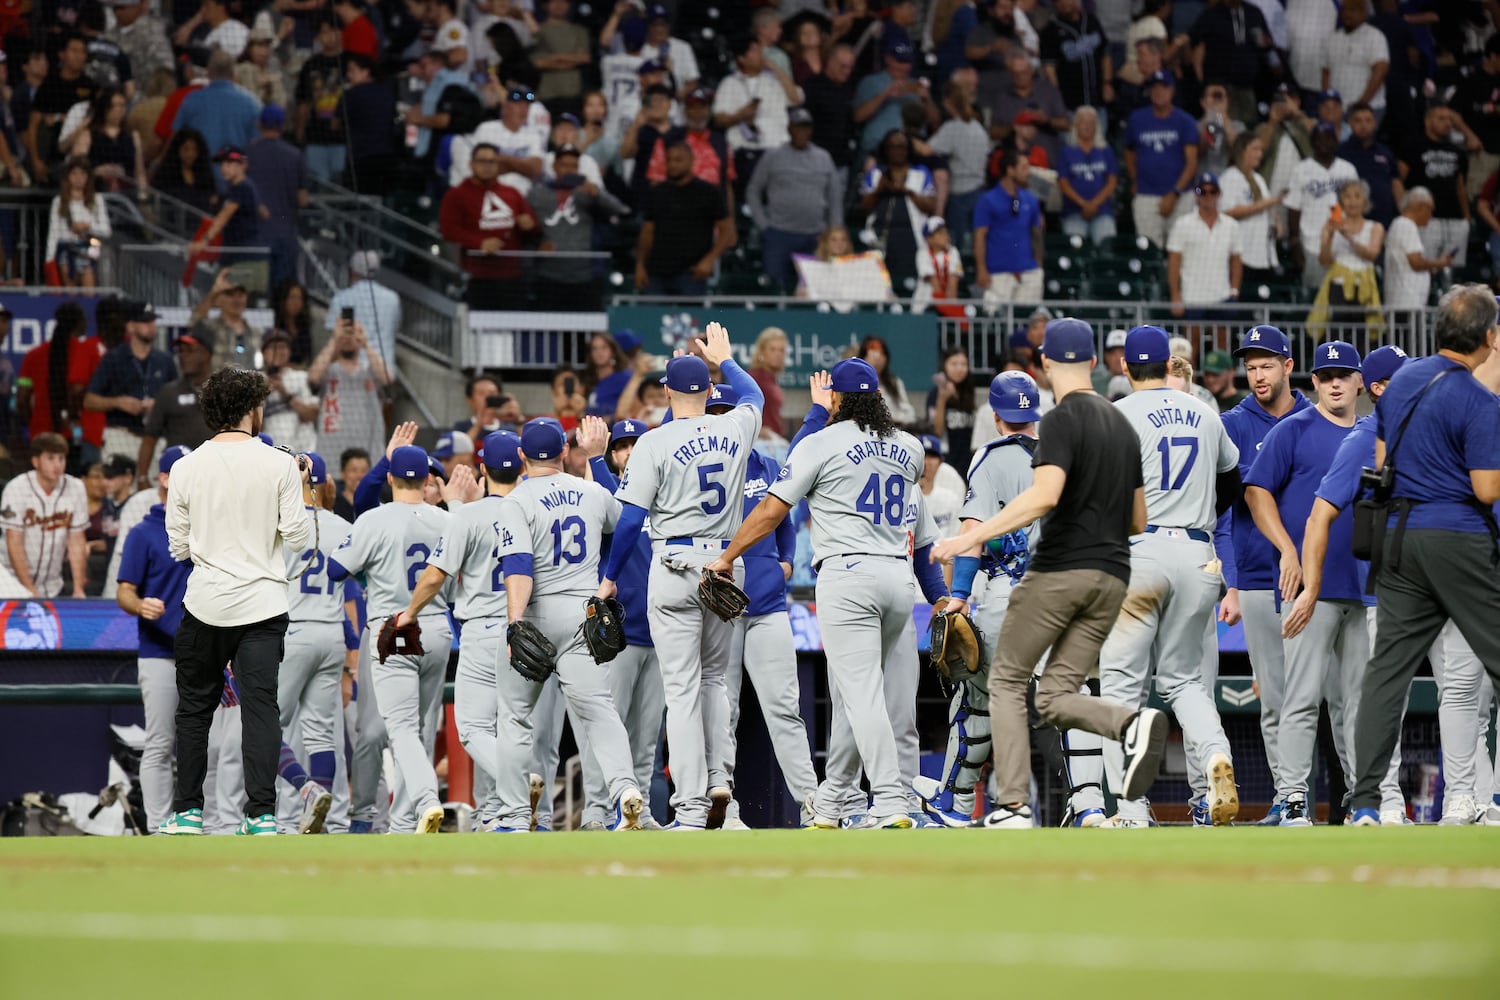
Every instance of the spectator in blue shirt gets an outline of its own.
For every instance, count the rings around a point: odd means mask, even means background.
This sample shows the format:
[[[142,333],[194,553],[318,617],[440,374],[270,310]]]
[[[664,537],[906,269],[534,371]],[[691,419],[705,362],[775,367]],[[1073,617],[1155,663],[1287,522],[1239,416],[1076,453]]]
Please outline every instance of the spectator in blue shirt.
[[[1075,112],[1074,123],[1077,145],[1063,147],[1058,165],[1059,187],[1062,197],[1061,229],[1068,235],[1087,236],[1097,245],[1105,243],[1116,235],[1114,198],[1118,183],[1118,165],[1112,149],[1098,142],[1099,121],[1096,109],[1086,106]]]
[[[1378,122],[1374,112],[1367,104],[1358,103],[1351,106],[1348,113],[1348,125],[1352,134],[1338,147],[1337,155],[1354,166],[1359,176],[1369,187],[1369,207],[1365,216],[1388,230],[1397,213],[1397,183],[1399,179],[1398,160],[1391,150],[1375,138]]]
[[[432,50],[423,54],[418,64],[418,75],[425,80],[420,108],[408,110],[405,124],[418,126],[417,140],[414,152],[421,159],[435,151],[434,137],[445,133],[450,125],[450,115],[439,110],[439,104],[445,90],[454,85],[473,91],[473,87],[466,73],[461,68],[448,68],[445,53]]]
[[[214,153],[227,146],[247,147],[257,138],[260,102],[234,82],[235,58],[224,50],[215,50],[209,57],[207,72],[209,83],[191,92],[184,98],[173,121],[173,132],[191,127],[202,134],[208,151]],[[215,175],[222,178],[222,174],[216,166]]]
[[[856,92],[853,116],[855,123],[862,126],[860,149],[861,154],[872,154],[887,133],[902,128],[902,109],[906,104],[916,102],[922,104],[930,126],[937,126],[938,115],[927,85],[911,76],[915,53],[908,43],[887,44],[884,53],[885,70],[867,76],[860,82]]]
[[[270,249],[269,281],[270,287],[278,287],[295,277],[300,251],[297,235],[297,215],[308,203],[308,173],[302,151],[281,137],[286,118],[284,109],[272,103],[263,107],[259,119],[260,135],[246,151],[250,159],[248,175],[267,211],[259,226],[261,238]]]
[[[1397,741],[1409,683],[1449,617],[1498,685],[1500,678],[1500,576],[1495,573],[1497,528],[1492,507],[1500,498],[1500,400],[1472,374],[1495,350],[1497,311],[1494,293],[1479,284],[1452,288],[1440,301],[1436,322],[1437,356],[1407,362],[1393,377],[1377,410],[1376,462],[1394,464],[1393,515],[1387,527],[1377,581],[1377,644],[1365,676],[1353,750],[1357,769],[1352,818],[1354,826],[1379,825],[1380,788]]]
[[[1170,72],[1163,70],[1154,73],[1149,82],[1151,104],[1132,113],[1127,120],[1125,139],[1125,166],[1132,179],[1132,212],[1137,232],[1159,247],[1163,245],[1172,220],[1193,208],[1193,199],[1183,199],[1197,170],[1199,135],[1196,121],[1187,112],[1174,106],[1175,80]]]
[[[1000,182],[982,197],[974,214],[974,250],[976,262],[976,284],[984,290],[984,303],[989,310],[1009,302],[1040,303],[1043,297],[1043,272],[1039,262],[1042,258],[1043,222],[1039,202],[1027,188],[1030,171],[1030,163],[1013,150],[1005,150],[999,162]]]
[[[171,812],[173,789],[173,752],[177,698],[174,637],[182,618],[187,581],[193,567],[191,562],[178,562],[170,556],[164,509],[171,465],[191,450],[181,445],[165,449],[158,463],[158,502],[124,539],[116,599],[121,609],[138,618],[138,677],[145,713],[145,738],[139,777],[149,832],[154,832]]]

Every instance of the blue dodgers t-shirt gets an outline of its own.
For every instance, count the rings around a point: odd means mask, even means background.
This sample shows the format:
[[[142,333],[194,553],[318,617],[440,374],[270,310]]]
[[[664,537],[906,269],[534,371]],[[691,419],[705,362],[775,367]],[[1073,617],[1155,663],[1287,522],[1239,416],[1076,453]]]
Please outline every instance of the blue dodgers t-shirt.
[[[117,580],[134,586],[140,598],[158,598],[166,606],[163,616],[155,621],[138,619],[139,658],[154,658],[175,659],[174,638],[183,616],[183,601],[193,565],[190,561],[177,562],[170,555],[163,504],[155,504],[141,523],[132,529],[125,538]]]
[[[1136,152],[1137,193],[1148,196],[1161,196],[1174,192],[1186,164],[1185,149],[1199,143],[1198,125],[1188,113],[1175,106],[1165,118],[1158,117],[1149,105],[1132,113],[1127,121],[1125,147]]]
[[[1473,533],[1488,533],[1489,528],[1473,490],[1469,470],[1500,470],[1500,400],[1458,363],[1439,355],[1406,362],[1392,379],[1376,410],[1377,436],[1395,450],[1396,475],[1393,496],[1418,501],[1409,511],[1407,529],[1437,529]],[[1452,370],[1426,392],[1400,440],[1392,440],[1417,398],[1440,371]]]
[[[1316,496],[1347,514],[1363,491],[1361,485],[1362,470],[1373,465],[1375,449],[1376,432],[1374,415],[1370,414],[1359,419],[1340,444],[1333,461],[1316,492]],[[1361,580],[1367,581],[1368,563],[1356,560]],[[1375,596],[1362,592],[1363,599],[1366,606],[1375,606]],[[1325,560],[1325,568],[1333,552],[1331,545]]]
[[[1277,551],[1255,525],[1242,495],[1235,500],[1232,510],[1221,517],[1215,536],[1215,546],[1222,562],[1227,587],[1249,591],[1275,589],[1279,575]],[[1268,434],[1278,423],[1309,408],[1311,404],[1298,390],[1292,390],[1293,408],[1280,419],[1272,416],[1251,395],[1221,417],[1226,431],[1238,449],[1241,478],[1247,481],[1250,469]]]
[[[1059,157],[1059,173],[1068,180],[1075,192],[1085,200],[1092,199],[1103,190],[1109,178],[1118,174],[1118,164],[1112,150],[1104,146],[1097,146],[1086,152],[1075,146],[1064,146]],[[1066,216],[1080,214],[1080,208],[1068,199],[1063,199],[1062,215]],[[1113,216],[1114,212],[1113,199],[1108,199],[1100,205],[1099,214]]]
[[[1267,435],[1244,484],[1265,489],[1275,497],[1283,524],[1300,553],[1306,524],[1317,491],[1332,464],[1339,447],[1352,430],[1335,423],[1313,407],[1281,420]],[[1343,509],[1330,529],[1321,599],[1363,600],[1364,574],[1352,554],[1352,509]]]
[[[1040,267],[1033,252],[1032,230],[1043,225],[1039,202],[1029,190],[1021,189],[1014,195],[1009,194],[1002,185],[998,185],[986,193],[975,207],[974,228],[987,228],[986,243],[986,267],[990,274],[1019,274]]]

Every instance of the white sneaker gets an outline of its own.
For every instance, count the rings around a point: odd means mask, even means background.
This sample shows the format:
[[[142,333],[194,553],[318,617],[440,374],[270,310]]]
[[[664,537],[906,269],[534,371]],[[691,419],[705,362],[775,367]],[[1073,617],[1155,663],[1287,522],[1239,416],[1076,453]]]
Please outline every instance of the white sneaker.
[[[629,788],[622,794],[619,803],[619,817],[614,829],[618,831],[640,830],[640,818],[644,808],[644,800],[638,788]]]
[[[710,830],[721,829],[724,825],[728,807],[732,796],[730,789],[725,786],[715,786],[708,789],[709,807],[705,827]]]
[[[538,807],[545,789],[545,780],[540,774],[529,773],[530,805],[531,812],[529,828],[534,832],[537,828],[539,819],[538,812]]]
[[[1122,740],[1125,757],[1125,766],[1122,797],[1128,800],[1145,798],[1158,775],[1164,756],[1169,727],[1166,714],[1154,709],[1146,708],[1139,711],[1126,728]]]
[[[1207,765],[1208,792],[1205,798],[1212,826],[1230,825],[1238,814],[1239,800],[1232,762],[1224,753],[1215,753]]]
[[[1404,810],[1395,809],[1381,810],[1379,814],[1381,826],[1405,826],[1414,825],[1413,821],[1409,818]]]
[[[317,834],[323,832],[326,817],[332,802],[332,792],[309,780],[302,790],[303,807],[298,827],[298,834]]]
[[[1492,803],[1485,810],[1482,821],[1482,825],[1493,827],[1500,827],[1500,803]]]
[[[726,818],[723,824],[722,829],[726,831],[748,831],[752,829],[739,817],[734,816]]]
[[[981,824],[986,829],[1008,830],[1031,829],[1035,826],[1030,806],[1025,804],[1015,807],[997,804],[984,818]]]
[[[434,805],[423,811],[415,832],[419,834],[435,834],[440,832],[444,816],[444,811],[442,805]]]
[[[1442,817],[1439,821],[1438,826],[1461,826],[1474,824],[1479,811],[1475,800],[1472,796],[1460,794],[1447,799]]]
[[[1103,821],[1100,825],[1103,828],[1126,829],[1143,829],[1151,827],[1151,820],[1127,817],[1117,814]]]

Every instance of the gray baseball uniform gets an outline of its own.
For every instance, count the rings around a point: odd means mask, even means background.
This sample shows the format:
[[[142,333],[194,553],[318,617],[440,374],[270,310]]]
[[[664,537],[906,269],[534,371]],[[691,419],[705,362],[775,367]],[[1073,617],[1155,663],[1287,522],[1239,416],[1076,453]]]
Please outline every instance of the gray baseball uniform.
[[[1237,467],[1239,453],[1214,410],[1179,390],[1163,388],[1135,392],[1115,403],[1139,436],[1148,525],[1147,532],[1132,540],[1130,587],[1118,619],[1100,652],[1100,696],[1140,708],[1147,703],[1153,671],[1158,693],[1170,705],[1183,730],[1191,770],[1200,770],[1214,754],[1229,755],[1229,747],[1213,697],[1203,683],[1205,623],[1211,621],[1223,585],[1212,543],[1217,475]],[[1123,751],[1120,743],[1105,740],[1105,771],[1112,789],[1123,787]],[[1118,802],[1120,816],[1148,821],[1149,805],[1144,799]]]
[[[351,530],[350,523],[331,511],[311,507],[315,528],[313,546],[299,553],[284,545],[288,583],[289,622],[278,680],[278,702],[284,742],[300,745],[303,754],[342,752],[342,743],[336,744],[334,717],[341,711],[340,676],[345,652],[344,629],[344,586],[329,574],[328,558]],[[294,714],[301,733],[291,732]]]
[[[428,604],[420,618],[423,656],[394,655],[384,663],[372,662],[369,668],[376,710],[383,721],[397,771],[391,826],[393,833],[414,830],[419,813],[440,804],[432,757],[436,720],[441,709],[442,689],[452,639],[446,600],[441,594]],[[376,659],[368,647],[386,619],[407,607],[417,581],[445,533],[450,517],[447,511],[422,503],[393,502],[368,511],[360,516],[332,558],[345,573],[365,575],[368,621],[361,655]],[[356,801],[356,814],[366,803]],[[355,818],[373,819],[373,813]]]
[[[870,783],[874,800],[870,814],[880,820],[910,812],[910,775],[903,780],[902,755],[893,723],[908,711],[891,700],[915,694],[901,676],[916,670],[916,644],[910,616],[916,590],[910,563],[911,547],[922,548],[938,537],[917,483],[924,463],[921,443],[903,431],[881,438],[850,421],[837,421],[801,441],[769,492],[790,506],[806,497],[810,504],[812,545],[818,564],[817,611],[828,662],[830,686],[847,716],[850,734]],[[826,779],[816,795],[819,815],[838,816],[850,781],[847,751],[837,754],[831,742]],[[914,516],[915,531],[909,536],[907,525]],[[835,773],[834,762],[843,762],[842,773]]]
[[[636,443],[618,493],[619,500],[647,511],[654,555],[648,581],[650,630],[656,647],[667,707],[667,725],[677,822],[687,826],[703,826],[707,821],[709,788],[730,785],[725,765],[729,752],[729,707],[725,683],[733,627],[704,609],[697,595],[702,566],[719,557],[742,521],[742,492],[749,455],[760,429],[760,408],[746,403],[722,415],[678,418],[645,434]]]
[[[611,803],[636,785],[629,743],[623,723],[609,696],[608,665],[595,664],[578,630],[586,600],[598,587],[600,554],[619,517],[620,505],[604,487],[563,472],[525,479],[499,506],[500,549],[507,577],[528,569],[533,583],[525,618],[544,632],[557,648],[557,676],[573,722],[586,732],[589,747],[610,789]],[[522,830],[529,824],[530,809],[527,765],[533,738],[532,714],[543,688],[511,669],[498,672],[497,764],[496,783],[500,802],[499,825]]]

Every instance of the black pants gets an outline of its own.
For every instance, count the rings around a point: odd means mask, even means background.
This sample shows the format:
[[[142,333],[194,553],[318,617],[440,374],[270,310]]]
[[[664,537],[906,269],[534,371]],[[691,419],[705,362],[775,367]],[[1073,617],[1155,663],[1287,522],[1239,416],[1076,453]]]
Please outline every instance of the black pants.
[[[174,639],[179,703],[176,714],[177,744],[176,812],[203,808],[209,731],[215,709],[219,706],[224,685],[223,668],[232,661],[241,710],[243,767],[247,799],[245,814],[252,817],[275,813],[275,783],[282,739],[277,699],[279,670],[289,618],[285,614],[247,625],[221,627],[204,623],[186,611]]]
[[[1489,534],[1425,529],[1407,531],[1401,542],[1399,566],[1394,561],[1395,531],[1386,534],[1383,564],[1377,586],[1378,606],[1375,650],[1365,675],[1357,721],[1354,753],[1357,775],[1352,808],[1380,808],[1380,787],[1399,736],[1410,681],[1446,622],[1452,618],[1500,692],[1500,610],[1500,554]]]

